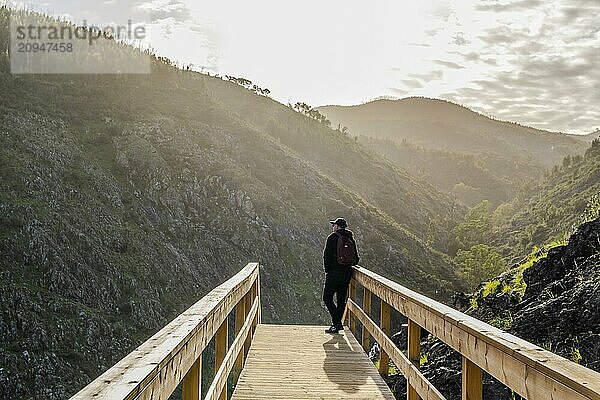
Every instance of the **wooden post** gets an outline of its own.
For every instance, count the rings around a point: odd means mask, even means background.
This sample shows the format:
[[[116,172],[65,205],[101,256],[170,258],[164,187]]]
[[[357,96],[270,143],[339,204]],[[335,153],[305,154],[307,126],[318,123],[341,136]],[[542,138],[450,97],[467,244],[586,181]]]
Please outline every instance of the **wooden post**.
[[[249,290],[244,297],[245,309],[245,317],[246,319],[250,311],[252,304],[252,290]],[[244,353],[244,363],[245,365],[247,355],[251,344],[251,333],[249,333],[245,341],[244,346],[243,355]]]
[[[202,354],[200,354],[199,358],[192,366],[186,375],[183,380],[182,387],[182,400],[199,400],[201,395],[201,386],[202,378],[201,380],[202,362]]]
[[[464,356],[462,358],[462,400],[483,400],[483,386],[482,382],[483,376],[483,370]]]
[[[226,318],[221,325],[217,331],[215,338],[215,373],[217,372],[223,361],[227,352],[228,342],[228,319]],[[221,400],[227,400],[227,386],[225,386],[219,398]]]
[[[242,298],[236,306],[235,317],[235,332],[236,338],[243,326],[246,318],[245,307],[245,300]],[[238,356],[235,362],[233,370],[233,381],[234,385],[236,384],[240,374],[243,367],[243,361],[244,355],[242,350]]]
[[[408,355],[409,360],[418,368],[420,368],[420,346],[421,328],[418,324],[413,321],[409,319],[408,322],[408,341],[407,345]],[[407,400],[419,400],[420,398],[415,389],[407,382]]]
[[[258,324],[260,324],[262,319],[261,306],[262,305],[261,300],[261,293],[260,272],[257,277],[256,283],[257,287],[257,296],[259,301],[258,306],[257,320]]]
[[[252,297],[252,302],[257,298],[259,294],[258,285],[258,278],[254,283],[252,287],[252,294],[251,299]],[[259,312],[257,312],[252,323],[251,336],[253,336],[257,326],[259,322]]]
[[[371,292],[366,288],[364,288],[363,293],[363,310],[369,317],[371,312]],[[370,344],[370,335],[368,331],[364,325],[362,327],[362,346],[365,352],[369,352],[371,347]]]
[[[390,335],[391,325],[391,319],[390,306],[382,298],[381,302],[380,313],[380,326],[382,331],[388,336]],[[389,371],[389,356],[380,346],[380,350],[379,371],[380,375],[387,376]]]
[[[356,281],[353,279],[351,279],[349,287],[348,298],[356,302]],[[351,332],[355,335],[356,335],[356,326],[355,319],[350,310],[347,310],[348,321],[349,323],[348,325]]]

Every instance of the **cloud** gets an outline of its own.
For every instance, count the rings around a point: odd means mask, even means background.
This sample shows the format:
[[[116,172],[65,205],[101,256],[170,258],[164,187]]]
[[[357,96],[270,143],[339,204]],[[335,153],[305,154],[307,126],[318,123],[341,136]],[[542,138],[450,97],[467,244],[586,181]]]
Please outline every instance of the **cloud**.
[[[582,8],[574,7],[566,7],[562,9],[563,17],[562,21],[566,24],[570,24],[586,12],[586,10]]]
[[[489,1],[475,5],[475,9],[479,11],[507,12],[512,11],[518,11],[530,9],[537,7],[544,3],[540,0],[522,0],[516,1],[502,2],[495,0],[497,1]]]
[[[442,79],[443,75],[443,71],[441,70],[434,70],[427,73],[412,73],[407,75],[412,78],[417,79],[424,81],[438,80]]]
[[[516,29],[509,26],[503,26],[505,25],[492,28],[486,29],[483,35],[480,35],[479,38],[488,45],[500,45],[512,44],[526,37],[527,36],[523,29]]]
[[[390,87],[387,89],[391,91],[395,94],[399,96],[405,96],[409,94],[410,92],[407,90],[399,88],[394,87]]]
[[[436,64],[438,64],[444,66],[448,68],[455,69],[464,69],[465,67],[454,62],[441,60],[436,60],[432,61]]]
[[[403,79],[401,82],[406,86],[410,88],[416,89],[419,88],[423,88],[423,85],[420,80],[416,79]]]
[[[443,30],[443,28],[435,28],[433,29],[429,29],[424,31],[426,35],[431,36],[431,37],[435,36]]]
[[[451,44],[452,43],[459,46],[465,46],[469,44],[471,42],[466,39],[465,40],[464,33],[462,32],[458,32],[453,36]]]
[[[180,0],[152,0],[141,4],[137,7],[140,9],[150,13],[153,21],[173,18],[171,19],[183,23],[191,19],[191,14],[190,10],[184,1]]]

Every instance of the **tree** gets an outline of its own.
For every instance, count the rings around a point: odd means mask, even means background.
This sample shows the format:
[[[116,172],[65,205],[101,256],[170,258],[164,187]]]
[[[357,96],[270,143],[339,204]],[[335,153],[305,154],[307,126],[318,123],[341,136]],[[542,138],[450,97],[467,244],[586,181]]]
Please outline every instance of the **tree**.
[[[470,209],[467,213],[463,222],[459,224],[453,229],[453,233],[460,248],[467,249],[485,239],[491,229],[491,223],[490,202],[485,200]]]
[[[293,107],[294,110],[307,116],[318,121],[322,124],[329,127],[331,124],[330,120],[329,120],[316,109],[309,105],[303,102],[297,102]]]
[[[464,276],[469,288],[474,289],[481,283],[494,277],[505,271],[507,266],[506,260],[489,246],[482,244],[473,245],[469,250],[459,250],[454,259]]]

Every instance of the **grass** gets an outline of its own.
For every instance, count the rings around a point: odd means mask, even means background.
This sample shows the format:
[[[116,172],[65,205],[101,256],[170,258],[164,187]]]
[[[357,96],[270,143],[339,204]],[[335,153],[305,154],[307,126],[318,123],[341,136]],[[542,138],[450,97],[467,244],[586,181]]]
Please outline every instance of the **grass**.
[[[491,325],[499,329],[504,330],[509,330],[512,326],[513,320],[512,313],[509,311],[501,315],[497,316],[488,322]]]
[[[580,352],[578,348],[573,348],[570,358],[570,360],[579,364],[582,359],[581,353]]]
[[[484,298],[491,294],[495,294],[499,291],[497,290],[503,287],[502,283],[498,280],[491,280],[493,281],[489,281],[484,284],[482,289],[481,290],[481,296]]]
[[[392,360],[389,360],[388,372],[388,376],[401,374],[400,373],[400,372],[393,362]],[[379,370],[379,367],[380,361],[378,358],[378,360],[374,362],[374,365],[377,370]]]
[[[566,245],[569,240],[565,237],[561,237],[546,244],[540,248],[534,247],[533,251],[514,268],[513,269],[513,278],[510,283],[502,287],[502,291],[505,293],[515,293],[521,296],[523,295],[526,289],[526,284],[523,278],[523,272],[532,266],[536,262],[546,257],[549,251],[553,248]]]

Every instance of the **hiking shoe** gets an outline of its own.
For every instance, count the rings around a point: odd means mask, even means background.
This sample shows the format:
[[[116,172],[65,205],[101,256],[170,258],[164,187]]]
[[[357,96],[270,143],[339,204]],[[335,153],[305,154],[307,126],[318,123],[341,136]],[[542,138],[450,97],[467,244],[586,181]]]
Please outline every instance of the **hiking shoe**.
[[[340,331],[341,329],[333,325],[327,329],[326,328],[325,333],[328,333],[333,334],[338,333],[339,329]]]

